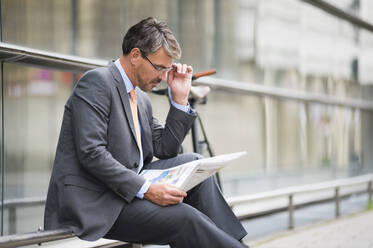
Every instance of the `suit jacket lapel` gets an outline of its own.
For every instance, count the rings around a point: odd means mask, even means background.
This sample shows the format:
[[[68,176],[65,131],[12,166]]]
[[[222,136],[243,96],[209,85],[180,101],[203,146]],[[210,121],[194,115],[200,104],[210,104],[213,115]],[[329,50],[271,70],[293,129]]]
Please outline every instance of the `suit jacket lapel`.
[[[126,115],[128,124],[131,130],[133,137],[136,142],[136,134],[132,116],[131,109],[127,92],[122,78],[119,71],[118,70],[113,62],[111,62],[108,67],[117,83],[117,89],[120,96],[123,108]]]

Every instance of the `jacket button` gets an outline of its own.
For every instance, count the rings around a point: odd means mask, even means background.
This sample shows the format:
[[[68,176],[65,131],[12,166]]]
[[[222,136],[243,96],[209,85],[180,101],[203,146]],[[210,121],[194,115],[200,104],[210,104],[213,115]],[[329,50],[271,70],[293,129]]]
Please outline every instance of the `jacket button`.
[[[136,168],[139,166],[137,162],[135,162],[134,165],[135,169]]]

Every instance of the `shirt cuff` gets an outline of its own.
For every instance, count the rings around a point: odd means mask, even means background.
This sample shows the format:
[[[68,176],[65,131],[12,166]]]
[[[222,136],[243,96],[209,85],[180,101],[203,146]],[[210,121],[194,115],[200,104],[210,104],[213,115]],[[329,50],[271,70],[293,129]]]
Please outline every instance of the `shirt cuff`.
[[[191,110],[189,102],[188,102],[186,106],[182,105],[179,104],[173,101],[172,96],[171,90],[169,86],[168,88],[168,92],[171,103],[174,107],[184,112],[188,113],[192,112],[189,110]]]
[[[189,101],[186,106],[182,105],[179,104],[175,102],[171,99],[169,100],[171,100],[171,104],[176,108],[187,113],[190,113],[190,108]]]
[[[151,184],[151,182],[147,180],[145,182],[136,195],[136,197],[141,198],[139,199],[143,199],[144,195],[148,190]]]

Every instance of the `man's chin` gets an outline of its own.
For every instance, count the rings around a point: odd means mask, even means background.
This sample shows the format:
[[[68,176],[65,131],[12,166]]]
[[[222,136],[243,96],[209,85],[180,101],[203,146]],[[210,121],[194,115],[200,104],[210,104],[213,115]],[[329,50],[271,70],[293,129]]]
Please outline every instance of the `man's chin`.
[[[152,91],[153,86],[151,85],[148,85],[144,86],[140,87],[142,86],[137,86],[143,91],[148,92]]]
[[[140,87],[141,90],[148,92],[153,91],[151,90],[160,84],[156,82],[150,82],[149,84],[145,85],[143,86],[145,87]]]

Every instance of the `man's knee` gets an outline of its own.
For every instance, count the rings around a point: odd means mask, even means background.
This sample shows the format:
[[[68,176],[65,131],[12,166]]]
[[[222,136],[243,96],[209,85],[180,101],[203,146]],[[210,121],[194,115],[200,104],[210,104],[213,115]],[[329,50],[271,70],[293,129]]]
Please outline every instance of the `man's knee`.
[[[201,221],[203,218],[202,216],[203,214],[193,207],[187,204],[180,203],[179,208],[178,214],[174,214],[172,217],[176,223],[174,224],[180,228],[184,227],[185,225],[194,224],[195,224]]]
[[[177,156],[180,157],[183,161],[183,163],[192,162],[190,161],[198,160],[203,158],[203,156],[197,153],[183,153],[185,154],[181,154]]]

